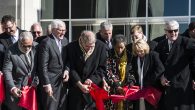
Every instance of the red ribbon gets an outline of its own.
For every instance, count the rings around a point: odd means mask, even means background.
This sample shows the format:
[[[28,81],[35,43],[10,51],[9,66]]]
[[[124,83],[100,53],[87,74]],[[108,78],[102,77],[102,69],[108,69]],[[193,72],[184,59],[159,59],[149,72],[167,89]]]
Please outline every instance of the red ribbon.
[[[160,91],[155,88],[151,86],[149,87],[147,87],[140,90],[134,94],[132,95],[127,96],[127,99],[130,100],[137,100],[141,98],[143,98],[149,103],[155,107],[157,107],[157,105],[160,99],[162,93],[160,92],[162,91]]]
[[[90,90],[90,94],[95,101],[96,102],[96,106],[97,110],[105,110],[104,105],[103,99],[104,100],[105,100],[109,98],[108,92],[103,89],[98,87],[96,84],[92,83],[91,86]]]
[[[110,95],[110,99],[111,99],[113,103],[117,103],[123,100],[126,100],[128,98],[126,97],[133,96],[139,91],[139,86],[131,86],[131,88],[128,88],[128,86],[124,86],[126,87],[123,87],[123,89],[125,93],[125,95]]]
[[[0,103],[2,103],[5,99],[5,93],[4,80],[3,74],[0,73]]]
[[[34,87],[32,86],[33,87],[25,86],[23,87],[22,88],[22,96],[20,98],[18,105],[28,110],[38,110],[37,101],[36,95],[36,91]]]
[[[117,103],[123,100],[137,100],[141,98],[143,98],[156,108],[157,104],[159,101],[162,93],[158,90],[155,88],[150,86],[150,87],[143,88],[141,91],[138,86],[133,86],[129,88],[127,86],[122,89],[125,91],[125,95],[110,95],[109,97],[108,92],[94,84],[92,84],[90,90],[90,94],[95,101],[96,102],[96,106],[97,110],[105,110],[104,105],[103,99],[104,100],[110,99],[113,101],[111,102]]]

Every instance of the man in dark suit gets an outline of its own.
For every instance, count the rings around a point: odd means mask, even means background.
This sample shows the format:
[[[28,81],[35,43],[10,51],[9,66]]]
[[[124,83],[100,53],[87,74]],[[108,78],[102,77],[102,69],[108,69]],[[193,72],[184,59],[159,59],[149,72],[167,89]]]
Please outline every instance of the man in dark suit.
[[[2,73],[3,62],[5,49],[3,45],[1,43],[0,46],[0,60],[1,58],[0,63],[0,76]],[[1,103],[0,105],[0,110],[1,110]]]
[[[107,21],[106,22],[102,22],[100,25],[100,29],[98,33],[96,33],[96,38],[101,41],[105,43],[107,45],[107,49],[109,50],[112,49],[112,42],[111,44],[112,40],[112,35],[113,27],[111,23]]]
[[[190,38],[194,38],[195,40],[195,21],[193,22],[191,22],[188,27],[188,29],[186,29],[186,31],[180,35]]]
[[[164,88],[164,92],[160,102],[160,109],[163,110],[194,110],[193,87],[195,87],[195,83],[193,82],[194,78],[191,76],[194,76],[190,69],[189,63],[190,64],[192,60],[192,59],[195,55],[195,41],[186,37],[183,37],[179,35],[179,25],[177,21],[174,20],[166,22],[165,27],[165,31],[167,38],[157,44],[156,50],[159,54],[159,56],[161,60],[164,65],[165,69],[164,75],[162,75],[161,79],[161,83]],[[195,65],[193,65],[193,68],[195,68]]]
[[[0,71],[2,71],[3,63],[4,56],[5,50],[4,46],[1,44],[0,45],[0,60],[1,58],[0,63]]]
[[[6,49],[11,45],[18,41],[20,33],[24,31],[18,28],[14,17],[10,15],[6,15],[4,16],[3,16],[1,21],[2,27],[4,31],[1,35],[0,33],[0,43],[4,45]]]
[[[70,65],[70,82],[68,100],[68,110],[81,110],[86,109],[93,110],[90,105],[93,105],[91,98],[89,94],[89,88],[92,83],[98,84],[99,86],[102,80],[102,74],[106,74],[106,45],[102,42],[98,40],[96,40],[95,35],[92,31],[83,31],[80,36],[78,40],[71,43],[67,46],[67,52]]]
[[[65,65],[67,64],[65,47],[68,43],[68,40],[64,37],[66,30],[66,26],[64,22],[60,20],[55,20],[51,22],[52,32],[49,36],[42,41],[39,47],[39,51],[38,60],[39,63],[38,68],[41,85],[42,91],[41,93],[42,97],[42,104],[43,110],[64,110],[66,109],[64,105],[65,103],[67,84],[66,84],[62,82],[67,82],[69,78],[69,68]]]
[[[21,97],[21,88],[28,85],[32,85],[34,86],[38,84],[38,80],[35,73],[36,73],[36,51],[37,43],[33,42],[33,37],[31,33],[29,32],[22,32],[20,36],[18,42],[9,47],[5,54],[4,65],[3,63],[3,68],[2,70],[5,78],[6,92],[6,98],[5,103],[8,108],[8,110],[22,110],[22,108],[17,105],[19,100],[19,97]],[[29,78],[35,79],[34,80],[32,83],[29,83]]]
[[[152,40],[158,43],[161,41],[166,39],[167,38],[166,35],[165,33],[165,35],[157,37],[154,39]]]

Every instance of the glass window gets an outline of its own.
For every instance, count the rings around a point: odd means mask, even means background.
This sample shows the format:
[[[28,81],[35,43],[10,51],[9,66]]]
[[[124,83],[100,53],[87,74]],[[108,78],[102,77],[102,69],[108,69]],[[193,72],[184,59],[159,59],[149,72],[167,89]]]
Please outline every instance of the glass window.
[[[82,1],[84,0],[72,0],[71,3],[72,3],[71,8],[71,14],[72,18],[105,18],[106,16],[106,4],[105,0],[85,0],[85,2]]]
[[[48,25],[52,22],[41,22],[41,24],[43,31],[43,35],[47,35],[47,29]]]
[[[69,10],[68,12],[69,9],[69,0],[41,0],[42,19],[66,19],[70,17],[68,17],[69,13],[68,14]]]
[[[86,26],[73,26],[72,29],[72,41],[78,40],[79,37],[82,31],[86,29]]]
[[[54,0],[54,19],[68,19],[69,17],[69,0]]]
[[[195,23],[195,18],[191,18],[191,22],[194,21]]]
[[[149,30],[148,35],[149,33],[149,38],[152,40],[155,38],[159,37],[165,34],[164,28],[164,24],[150,24],[149,27],[148,32]]]
[[[0,9],[1,10],[0,17],[0,21],[1,19],[4,15],[8,15],[8,14],[13,16],[18,18],[16,18],[17,22],[17,24],[20,28],[20,21],[21,23],[20,19],[21,13],[20,14],[21,10],[21,2],[22,1],[18,0],[17,5],[16,7],[16,0],[1,0]],[[16,8],[17,6],[17,10],[18,10],[16,14]]]
[[[195,5],[195,0],[191,0],[191,13],[194,17],[195,15],[195,8],[194,3]]]
[[[53,19],[54,17],[53,18],[54,11],[53,10],[54,8],[53,3],[54,5],[54,0],[41,0],[41,6],[42,16],[41,14],[43,20],[44,19]]]
[[[181,34],[185,32],[186,30],[187,28],[188,30],[188,25],[190,24],[181,24],[180,22],[180,26],[179,33]]]
[[[13,16],[15,16],[16,12],[15,14],[16,4],[16,0],[1,0],[0,9],[1,10],[0,17],[4,17],[2,16],[9,14]]]
[[[145,14],[146,1],[144,0],[109,0],[109,16],[110,18],[125,17],[143,17],[147,14]]]
[[[148,3],[149,7],[148,12],[149,17],[162,16],[184,16],[188,15],[188,7],[189,1],[187,0],[149,0],[149,5]],[[159,5],[160,4],[162,5]]]

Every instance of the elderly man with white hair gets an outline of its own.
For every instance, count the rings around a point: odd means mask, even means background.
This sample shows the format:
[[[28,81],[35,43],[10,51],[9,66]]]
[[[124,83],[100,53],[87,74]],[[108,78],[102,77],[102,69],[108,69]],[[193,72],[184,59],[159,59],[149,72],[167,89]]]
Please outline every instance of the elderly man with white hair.
[[[8,108],[8,110],[23,110],[22,108],[18,106],[18,101],[22,94],[21,93],[22,88],[25,86],[37,85],[38,83],[38,78],[34,76],[36,76],[36,61],[37,61],[36,57],[37,43],[35,42],[33,42],[33,37],[31,33],[32,32],[22,32],[19,37],[19,41],[9,47],[6,52],[5,55],[4,61],[3,68],[2,70],[5,78],[6,92],[6,97],[5,104]],[[36,82],[34,82],[35,80],[31,83],[28,82],[30,82],[29,80],[32,79],[36,79]]]
[[[65,47],[68,43],[68,41],[64,36],[66,32],[66,26],[64,22],[60,20],[53,20],[51,23],[52,33],[40,43],[39,49],[38,60],[38,71],[40,79],[42,91],[41,93],[42,105],[42,110],[66,110],[64,104],[65,106],[66,90],[67,82],[69,78],[69,68],[65,65],[67,64]]]
[[[164,73],[161,77],[161,84],[163,87],[164,92],[162,98],[160,105],[161,110],[194,110],[194,103],[193,90],[195,90],[194,86],[195,87],[193,74],[189,67],[189,63],[190,64],[192,59],[195,55],[195,41],[190,39],[186,37],[183,37],[179,35],[179,25],[177,21],[173,20],[166,22],[165,27],[165,31],[167,38],[162,41],[157,45],[156,50],[159,54],[161,60],[164,65],[165,69]]]

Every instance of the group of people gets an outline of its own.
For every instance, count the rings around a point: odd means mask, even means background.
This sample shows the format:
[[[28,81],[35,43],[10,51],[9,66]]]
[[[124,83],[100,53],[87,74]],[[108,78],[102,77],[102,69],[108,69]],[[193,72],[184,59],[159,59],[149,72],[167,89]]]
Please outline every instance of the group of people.
[[[142,98],[138,100],[123,100],[117,103],[113,103],[110,99],[104,101],[105,110],[195,110],[194,102],[195,78],[194,72],[195,60],[195,22],[190,23],[189,28],[184,34],[180,35],[179,32],[179,24],[176,20],[166,21],[164,29],[165,33],[162,37],[158,37],[151,41],[143,34],[142,27],[138,25],[132,26],[130,31],[131,33],[132,43],[127,44],[125,35],[119,34],[112,36],[113,26],[109,21],[100,23],[100,31],[96,34],[89,30],[83,30],[77,40],[69,43],[65,36],[66,30],[66,24],[60,20],[53,20],[50,25],[51,32],[47,35],[43,36],[40,24],[33,24],[30,32],[18,28],[14,17],[10,15],[6,15],[2,17],[1,23],[3,32],[0,36],[0,74],[3,75],[5,83],[5,90],[6,96],[5,100],[1,105],[1,110],[25,110],[18,105],[19,100],[22,95],[22,91],[23,87],[27,86],[36,88],[38,107],[39,110],[95,110],[96,108],[95,102],[90,94],[92,84],[95,84],[106,91],[111,95],[112,94],[124,95],[125,90],[122,88],[126,86],[130,88],[133,86],[137,86],[141,89],[148,87],[153,87],[162,92],[162,94],[157,106],[153,106]]]

